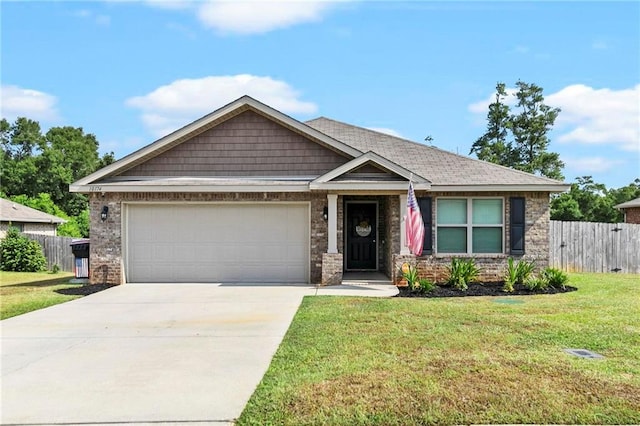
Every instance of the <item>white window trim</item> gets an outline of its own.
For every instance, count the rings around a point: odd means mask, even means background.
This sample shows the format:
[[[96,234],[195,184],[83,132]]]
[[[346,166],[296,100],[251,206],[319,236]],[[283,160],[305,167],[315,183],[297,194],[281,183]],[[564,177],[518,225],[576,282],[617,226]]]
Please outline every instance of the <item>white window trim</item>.
[[[486,256],[493,256],[505,253],[506,231],[506,220],[505,197],[501,196],[467,196],[465,197],[455,196],[436,197],[435,218],[435,249],[433,253],[447,255],[463,255]],[[494,253],[475,253],[472,251],[473,247],[473,233],[472,231],[474,227],[480,227],[487,228],[489,227],[502,228],[502,242],[501,240],[502,251]],[[479,199],[499,199],[502,203],[502,224],[472,224],[473,204],[473,200]],[[446,224],[440,225],[438,222],[438,201],[445,199],[464,199],[467,203],[467,224]],[[443,252],[439,251],[438,242],[438,232],[440,227],[445,228],[466,228],[467,251],[462,253],[457,253]]]

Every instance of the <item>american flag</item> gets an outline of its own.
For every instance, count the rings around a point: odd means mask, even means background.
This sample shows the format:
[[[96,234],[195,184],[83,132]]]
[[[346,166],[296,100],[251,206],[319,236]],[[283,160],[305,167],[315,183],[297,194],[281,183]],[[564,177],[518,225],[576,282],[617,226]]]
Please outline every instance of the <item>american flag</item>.
[[[407,246],[412,254],[419,256],[423,255],[422,254],[424,238],[424,224],[418,204],[415,195],[412,183],[410,180],[407,201],[407,213],[405,222],[406,232],[406,240]]]

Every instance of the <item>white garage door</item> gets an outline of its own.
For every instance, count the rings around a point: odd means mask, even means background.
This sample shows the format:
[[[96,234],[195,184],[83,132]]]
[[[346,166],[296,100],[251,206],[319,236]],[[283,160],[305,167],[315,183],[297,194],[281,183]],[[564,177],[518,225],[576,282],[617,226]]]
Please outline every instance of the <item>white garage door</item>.
[[[309,213],[307,204],[289,204],[264,203],[258,204],[128,204],[126,215],[126,263],[127,282],[138,283],[171,282],[235,282],[258,283],[264,282],[289,283],[306,283],[309,279]]]

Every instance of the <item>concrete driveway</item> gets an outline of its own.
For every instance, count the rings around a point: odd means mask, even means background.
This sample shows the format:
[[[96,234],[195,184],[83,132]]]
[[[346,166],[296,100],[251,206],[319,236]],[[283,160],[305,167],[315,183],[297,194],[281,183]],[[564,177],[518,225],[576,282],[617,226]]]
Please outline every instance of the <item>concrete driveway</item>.
[[[320,290],[307,286],[224,286],[204,284],[137,284],[116,287],[81,299],[5,320],[0,323],[2,339],[1,390],[1,408],[0,421],[4,424],[176,424],[226,424],[238,417],[266,370],[304,295],[331,294],[389,296],[394,289],[339,286]]]

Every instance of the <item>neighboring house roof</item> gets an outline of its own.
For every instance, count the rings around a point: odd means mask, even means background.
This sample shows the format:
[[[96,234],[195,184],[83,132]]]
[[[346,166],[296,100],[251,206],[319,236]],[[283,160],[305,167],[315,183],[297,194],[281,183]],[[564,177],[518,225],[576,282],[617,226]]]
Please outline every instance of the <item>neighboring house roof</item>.
[[[569,188],[562,182],[456,154],[431,146],[423,144],[326,118],[321,117],[305,123],[310,126],[361,151],[372,151],[429,180],[433,186],[449,186],[453,187],[464,186],[507,185],[531,185],[558,186],[559,191]]]
[[[66,223],[66,220],[56,216],[48,214],[6,199],[0,198],[0,221],[4,222],[21,223],[48,223],[57,224]]]
[[[538,191],[561,192],[569,189],[569,185],[559,181],[542,177],[456,154],[434,147],[322,117],[302,123],[248,96],[244,96],[236,100],[108,166],[70,185],[71,192],[100,192],[157,191],[161,192],[204,191],[297,191],[343,189],[395,190],[406,186],[406,181],[411,177],[417,189],[448,191]],[[259,114],[351,160],[321,176],[314,176],[304,180],[288,177],[277,178],[235,177],[128,177],[121,174],[131,169],[249,110]],[[389,171],[393,175],[405,179],[404,183],[387,181],[376,184],[375,180],[358,181],[357,176],[342,177],[366,164]]]
[[[636,207],[640,207],[640,197],[620,204],[613,206],[618,209],[632,208]]]

